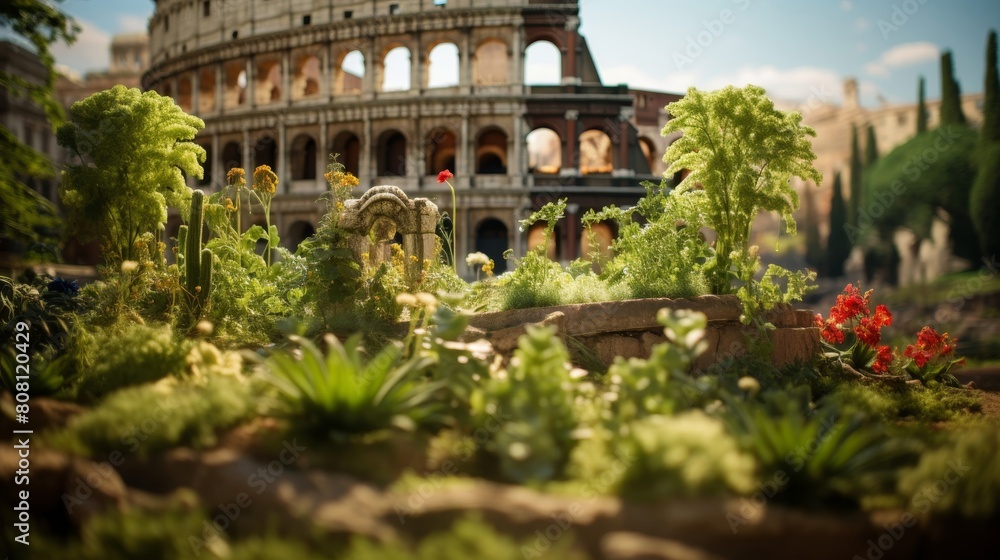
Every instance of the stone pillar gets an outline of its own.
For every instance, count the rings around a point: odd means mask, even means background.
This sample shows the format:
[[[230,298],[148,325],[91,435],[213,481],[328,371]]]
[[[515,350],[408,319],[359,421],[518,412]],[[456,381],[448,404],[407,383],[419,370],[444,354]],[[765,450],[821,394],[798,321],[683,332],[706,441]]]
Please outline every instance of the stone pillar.
[[[199,93],[200,95],[200,69],[196,69],[192,71],[191,84],[191,109],[190,113],[196,115],[200,115]]]
[[[511,75],[507,81],[515,86],[523,86],[523,82],[524,74],[523,70],[524,64],[524,29],[522,25],[518,25],[514,30],[512,37],[512,44],[508,52],[510,61]]]
[[[211,167],[212,188],[218,188],[225,183],[225,174],[228,170],[223,169],[223,165],[221,159],[221,141],[218,133],[212,134],[212,157],[210,162],[205,162]]]
[[[363,81],[363,95],[369,98],[372,97],[379,88],[376,79],[380,74],[379,70],[381,63],[375,59],[375,47],[374,38],[370,37],[365,48],[364,56],[365,70]]]
[[[281,87],[282,91],[281,100],[284,105],[289,105],[291,98],[291,59],[289,51],[284,51],[280,62],[281,66]]]
[[[629,160],[629,155],[630,129],[629,123],[634,113],[633,107],[622,107],[618,119],[618,153],[615,164],[613,167],[613,176],[634,176],[634,169]]]
[[[327,138],[328,133],[327,126],[327,114],[325,109],[319,109],[319,138],[317,139],[316,178],[321,191],[323,188],[325,168],[328,161],[329,151],[328,153],[329,145]]]
[[[508,176],[511,182],[512,186],[522,186],[523,177],[527,167],[524,163],[522,157],[525,144],[524,121],[522,113],[522,108],[519,104],[516,108],[512,117],[513,123],[513,130],[512,147],[508,155]]]
[[[333,65],[332,63],[331,44],[326,44],[321,52],[321,74],[320,97],[328,101],[332,100],[332,94],[333,90],[332,85],[333,81],[336,77],[332,69]]]
[[[567,122],[567,129],[566,148],[564,152],[562,166],[560,174],[563,175],[575,176],[579,174],[578,166],[577,145],[577,121],[579,117],[579,110],[567,110],[565,114],[565,118]]]
[[[286,165],[288,147],[286,141],[286,126],[282,118],[278,123],[277,156],[277,165],[278,169],[277,174],[279,178],[279,184],[284,185],[284,193],[290,192],[288,165]]]
[[[253,147],[250,141],[250,134],[248,128],[243,128],[243,144],[242,155],[243,163],[242,165],[247,174],[248,178],[251,177],[254,169],[253,164]]]
[[[472,58],[471,45],[471,31],[467,28],[462,31],[460,51],[460,60],[459,79],[460,91],[463,93],[469,93],[472,83],[472,77],[471,62]]]
[[[410,88],[411,91],[421,91],[426,89],[427,85],[424,74],[424,70],[426,63],[421,38],[418,32],[414,39],[413,53],[411,51]]]
[[[215,109],[217,113],[223,113],[226,93],[225,84],[225,79],[224,66],[222,62],[218,62],[216,65],[216,74]]]
[[[359,160],[359,176],[361,186],[366,188],[372,186],[377,173],[375,168],[377,159],[374,155],[375,143],[372,137],[373,131],[370,115],[365,111],[363,124],[364,130],[361,141],[361,152]]]
[[[563,74],[561,82],[564,85],[577,85],[581,83],[581,79],[578,72],[577,55],[577,44],[578,28],[580,22],[578,16],[568,16],[565,26],[567,42],[565,55],[563,61]]]
[[[245,71],[246,73],[246,99],[248,107],[253,108],[256,106],[255,93],[255,73],[253,57],[252,56],[247,58]]]
[[[471,141],[470,136],[470,118],[467,112],[463,116],[461,127],[456,147],[456,175],[459,183],[464,183],[467,187],[472,171],[469,164],[470,160],[469,146]]]

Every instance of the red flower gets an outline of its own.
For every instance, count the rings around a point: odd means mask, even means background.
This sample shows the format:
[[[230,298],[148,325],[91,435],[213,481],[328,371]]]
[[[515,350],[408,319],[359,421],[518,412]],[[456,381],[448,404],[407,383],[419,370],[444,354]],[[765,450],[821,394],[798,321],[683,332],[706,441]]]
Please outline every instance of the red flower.
[[[437,181],[439,183],[444,183],[455,176],[447,169],[442,171],[438,174]]]
[[[878,347],[876,357],[872,367],[873,372],[878,373],[887,373],[889,365],[894,361],[894,355],[891,349],[888,345],[883,345]]]
[[[843,331],[834,323],[832,321],[828,320],[821,331],[821,335],[823,339],[832,344],[844,342],[845,338]]]
[[[951,355],[954,351],[957,345],[957,339],[952,339],[947,333],[939,334],[931,327],[926,326],[918,333],[916,345],[912,344],[907,346],[904,352],[904,356],[912,358],[918,367],[922,368],[930,361],[936,357],[945,357]]]
[[[875,317],[862,317],[857,325],[854,329],[855,334],[859,340],[868,346],[874,348],[880,341],[880,325]]]
[[[885,305],[880,304],[876,306],[874,314],[874,319],[877,326],[879,328],[892,325],[892,315]]]
[[[868,306],[870,298],[871,289],[862,296],[859,290],[851,284],[847,284],[843,293],[837,296],[836,305],[830,309],[830,318],[838,324],[842,324],[859,316],[868,314]]]
[[[815,325],[822,328],[824,325],[824,321],[821,314],[817,313],[816,313],[814,318],[815,320]]]

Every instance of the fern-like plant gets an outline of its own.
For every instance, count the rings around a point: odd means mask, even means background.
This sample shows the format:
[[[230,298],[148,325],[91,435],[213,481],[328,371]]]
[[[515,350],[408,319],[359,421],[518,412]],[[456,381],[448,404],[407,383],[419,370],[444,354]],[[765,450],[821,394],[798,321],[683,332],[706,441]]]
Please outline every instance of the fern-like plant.
[[[401,348],[391,343],[367,360],[360,350],[362,335],[356,334],[343,344],[330,334],[324,339],[329,349],[325,354],[310,340],[295,335],[289,338],[301,348],[301,359],[288,352],[278,352],[265,362],[266,378],[277,388],[281,404],[279,412],[315,436],[342,439],[348,435],[365,433],[393,427],[407,429],[441,420],[434,397],[441,383],[427,381],[422,376],[430,359],[417,357],[403,361]]]

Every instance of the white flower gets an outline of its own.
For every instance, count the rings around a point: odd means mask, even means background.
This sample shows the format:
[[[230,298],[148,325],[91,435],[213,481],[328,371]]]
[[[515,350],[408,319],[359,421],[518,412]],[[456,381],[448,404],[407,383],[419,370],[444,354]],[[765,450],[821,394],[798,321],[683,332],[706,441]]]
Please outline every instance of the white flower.
[[[481,252],[475,252],[469,254],[466,258],[466,262],[468,266],[472,267],[477,265],[482,266],[488,264],[489,260],[490,260],[488,256]]]

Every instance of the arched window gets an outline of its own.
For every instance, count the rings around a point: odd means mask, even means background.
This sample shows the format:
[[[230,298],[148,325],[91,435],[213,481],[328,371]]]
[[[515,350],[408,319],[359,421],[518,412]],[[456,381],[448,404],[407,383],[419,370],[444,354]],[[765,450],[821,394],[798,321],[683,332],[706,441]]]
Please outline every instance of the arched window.
[[[257,63],[255,72],[254,95],[256,104],[261,105],[279,101],[282,95],[281,88],[281,65],[279,61],[273,60],[262,60]]]
[[[212,112],[216,110],[216,72],[214,67],[203,67],[199,72],[199,98],[197,111],[201,114]]]
[[[562,140],[556,132],[548,128],[539,128],[530,132],[527,136],[527,145],[529,164],[529,172],[534,173],[554,174],[559,173],[562,165]]]
[[[187,112],[191,112],[192,94],[192,78],[187,73],[178,80],[178,89],[176,97],[176,103],[181,109]]]
[[[436,175],[441,171],[446,169],[454,171],[456,159],[456,135],[448,129],[440,128],[435,130],[428,134],[425,153],[427,158],[426,171],[427,175]]]
[[[485,254],[494,261],[494,274],[501,274],[507,270],[507,263],[503,256],[504,252],[509,248],[508,241],[508,228],[502,221],[492,218],[484,219],[476,228],[475,250]]]
[[[459,49],[454,43],[443,43],[436,46],[430,51],[428,59],[429,63],[427,74],[427,88],[452,87],[459,85]]]
[[[239,107],[247,103],[246,93],[248,82],[244,64],[239,61],[228,61],[224,67],[225,86],[224,97],[224,108],[230,109]]]
[[[360,163],[361,143],[357,135],[350,132],[343,132],[335,137],[331,153],[338,154],[338,161],[344,165],[346,171],[360,178]]]
[[[317,95],[321,92],[319,86],[321,77],[320,68],[320,60],[315,54],[304,54],[297,57],[295,64],[294,80],[292,86],[292,96],[294,100]]]
[[[287,231],[283,238],[282,244],[288,249],[292,251],[296,250],[301,243],[310,237],[315,234],[315,228],[309,221],[299,220],[294,222],[289,226]]]
[[[407,142],[405,137],[401,132],[394,130],[390,130],[383,133],[380,138],[378,153],[378,174],[382,176],[405,176],[407,173]]]
[[[557,85],[561,82],[562,74],[562,59],[560,50],[553,43],[546,41],[535,41],[525,51],[524,84],[529,85]]]
[[[612,141],[606,133],[600,130],[592,129],[582,133],[579,138],[580,162],[580,174],[610,174],[613,170]]]
[[[544,232],[547,225],[542,222],[533,224],[529,229],[527,236],[527,244],[529,252],[535,250],[544,243]],[[559,225],[556,225],[553,231],[551,239],[549,240],[547,253],[546,255],[549,259],[554,261],[558,259],[561,232]]]
[[[480,135],[477,143],[476,156],[476,174],[507,174],[507,136],[502,130],[492,129]]]
[[[500,85],[508,83],[508,76],[509,60],[507,44],[500,39],[492,38],[486,40],[479,45],[475,52],[475,58],[473,66],[473,85]]]
[[[260,136],[254,144],[254,168],[258,167],[262,165],[267,165],[276,173],[278,172],[276,168],[277,162],[276,154],[277,152],[277,144],[275,140],[269,136]],[[247,181],[250,182],[250,178],[254,170],[247,170]]]
[[[346,54],[340,62],[335,79],[335,85],[334,90],[335,94],[361,94],[363,87],[363,80],[366,70],[364,56],[359,50],[355,50]]]
[[[316,180],[316,164],[317,146],[315,140],[310,136],[306,134],[300,134],[293,141],[291,150],[292,176],[292,180]]]
[[[410,64],[410,50],[402,46],[398,46],[388,51],[383,60],[383,76],[381,91],[387,92],[392,91],[406,91],[411,89]]]
[[[647,138],[642,137],[638,139],[639,146],[642,152],[648,167],[648,172],[651,174],[655,174],[657,169],[657,163],[658,163],[656,147],[654,142]]]
[[[225,144],[222,151],[222,170],[226,172],[231,169],[244,166],[243,162],[242,149],[240,143],[232,141]]]

